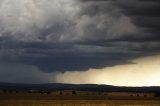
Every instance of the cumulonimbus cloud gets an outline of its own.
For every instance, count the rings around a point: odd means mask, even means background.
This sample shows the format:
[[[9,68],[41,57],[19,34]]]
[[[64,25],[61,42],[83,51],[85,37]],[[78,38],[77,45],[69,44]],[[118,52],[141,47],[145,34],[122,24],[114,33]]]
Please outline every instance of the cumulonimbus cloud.
[[[129,17],[122,14],[116,7],[112,7],[108,0],[105,5],[92,3],[83,3],[78,0],[2,0],[0,3],[0,37],[7,37],[18,40],[27,41],[44,41],[58,42],[77,41],[100,40],[116,38],[121,36],[135,32],[136,28],[132,23]],[[84,12],[86,8],[94,7],[96,4],[101,10],[91,16],[89,12]],[[107,7],[105,12],[101,6],[102,6]]]
[[[160,47],[159,27],[160,23],[158,10],[160,10],[159,1],[147,0],[136,0],[132,1],[126,0],[0,0],[0,69],[3,68],[0,72],[2,76],[0,79],[2,81],[19,81],[26,82],[26,79],[22,81],[24,73],[33,75],[32,80],[27,81],[30,82],[44,81],[48,82],[50,77],[55,76],[51,73],[56,71],[60,72],[69,70],[63,74],[57,74],[57,82],[65,82],[62,78],[67,78],[66,82],[73,82],[71,78],[75,78],[73,83],[102,83],[122,85],[135,84],[137,80],[133,80],[136,75],[139,77],[145,72],[142,70],[136,69],[143,63],[136,61],[137,64],[119,65],[117,64],[126,64],[138,57],[154,53],[159,53]],[[136,70],[132,72],[133,77],[127,78],[132,73],[123,67],[132,65]],[[149,68],[145,70],[149,74],[143,75],[146,77],[150,77],[150,75],[156,76],[159,71],[147,71]],[[150,82],[151,80],[146,79],[143,77],[144,79],[138,81],[149,81],[142,84],[157,85]],[[7,68],[14,65],[18,68],[11,71]],[[117,80],[113,80],[113,77],[119,78],[124,79],[123,81]],[[122,83],[129,79],[131,83]],[[76,74],[78,77],[69,77]],[[119,68],[124,68],[124,71],[117,69]],[[20,67],[26,67],[29,71],[22,68]],[[116,66],[114,67],[107,68],[107,66]],[[92,68],[103,68],[101,69],[90,69]],[[83,72],[79,70],[89,70]],[[97,77],[98,75],[102,78],[101,79]],[[111,69],[114,71],[106,71]],[[78,72],[70,72],[76,70]],[[86,75],[90,76],[85,78]],[[109,76],[115,73],[113,76]],[[8,79],[4,79],[8,76]],[[137,70],[139,70],[137,74]]]

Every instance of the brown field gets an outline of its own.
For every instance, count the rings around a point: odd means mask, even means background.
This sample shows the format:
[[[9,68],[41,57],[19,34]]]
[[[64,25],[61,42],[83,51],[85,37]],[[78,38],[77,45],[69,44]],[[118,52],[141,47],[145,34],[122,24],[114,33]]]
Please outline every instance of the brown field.
[[[0,106],[160,106],[160,101],[158,100],[1,100],[0,102]]]
[[[0,106],[160,106],[160,98],[155,96],[153,93],[134,93],[128,92],[120,93],[110,92],[106,93],[88,92],[82,92],[75,94],[74,93],[69,91],[66,91],[62,93],[64,94],[54,93],[56,92],[48,93],[39,93],[31,92],[33,93],[23,92],[17,92],[19,93],[14,92],[0,93]]]
[[[0,100],[14,100],[12,99],[17,100],[160,100],[160,98],[154,97],[140,97],[134,96],[136,97],[130,96],[125,96],[117,95],[119,96],[113,95],[60,95],[44,94],[37,93],[31,94],[33,93],[29,94],[31,93],[20,93],[16,94],[0,94]]]

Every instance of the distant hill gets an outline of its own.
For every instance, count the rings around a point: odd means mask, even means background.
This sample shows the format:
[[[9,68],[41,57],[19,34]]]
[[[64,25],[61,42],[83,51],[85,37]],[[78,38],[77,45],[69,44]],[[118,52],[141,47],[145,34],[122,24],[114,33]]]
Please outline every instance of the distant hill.
[[[123,87],[107,85],[103,85],[87,84],[66,84],[56,83],[40,84],[25,84],[9,83],[0,83],[0,89],[15,90],[74,90],[91,91],[97,91],[102,92],[106,91],[111,92],[153,92],[160,93],[160,87],[153,87],[155,86],[151,87]]]

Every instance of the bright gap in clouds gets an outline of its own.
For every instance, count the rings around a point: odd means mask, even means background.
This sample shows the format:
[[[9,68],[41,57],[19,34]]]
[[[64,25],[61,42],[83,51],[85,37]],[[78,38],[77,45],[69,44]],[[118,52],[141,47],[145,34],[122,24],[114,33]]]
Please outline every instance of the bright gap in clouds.
[[[77,71],[73,72],[67,71],[64,73],[59,73],[56,77],[56,81],[62,83],[82,84],[104,84],[120,86],[160,86],[160,76],[159,78],[160,72],[160,55],[156,55],[158,56],[150,56],[143,58],[137,59],[132,61],[133,63],[134,64],[119,65],[111,67],[107,67],[100,69],[90,69],[86,71]]]

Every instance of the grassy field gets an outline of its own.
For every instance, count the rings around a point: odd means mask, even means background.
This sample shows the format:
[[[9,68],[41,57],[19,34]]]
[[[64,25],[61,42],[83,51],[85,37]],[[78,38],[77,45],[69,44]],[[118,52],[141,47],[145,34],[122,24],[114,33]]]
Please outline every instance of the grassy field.
[[[0,96],[0,106],[160,106],[160,98],[154,97],[142,97],[138,96],[134,97],[125,97],[120,96],[95,95],[56,95],[44,93],[43,94],[39,93],[1,93]]]
[[[86,96],[88,95],[63,95],[59,96],[48,94],[31,94],[25,93],[27,94],[21,93],[23,94],[1,94],[0,96],[0,100],[14,100],[12,99],[17,100],[160,100],[160,98],[149,97],[145,98],[141,97],[125,97],[117,96],[119,97],[113,96],[106,96],[90,95]]]
[[[39,101],[33,100],[1,100],[0,102],[0,106],[160,106],[160,101],[158,100],[37,100]]]

